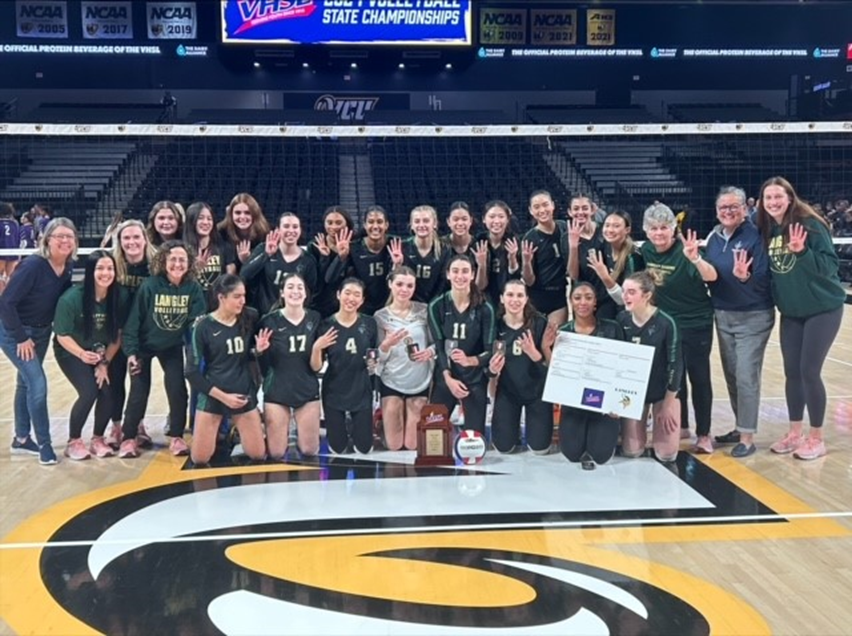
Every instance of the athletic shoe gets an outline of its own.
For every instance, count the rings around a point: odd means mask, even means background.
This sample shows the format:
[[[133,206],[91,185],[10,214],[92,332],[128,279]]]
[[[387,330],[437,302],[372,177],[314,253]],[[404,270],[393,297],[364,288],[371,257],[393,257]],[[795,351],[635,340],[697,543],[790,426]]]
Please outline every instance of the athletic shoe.
[[[741,436],[740,432],[736,430],[732,430],[727,433],[720,435],[715,436],[715,440],[716,444],[722,445],[735,444],[739,444],[741,440]]]
[[[64,455],[72,460],[79,461],[90,459],[91,456],[82,439],[80,438],[69,441],[65,448]]]
[[[39,455],[39,446],[34,442],[30,436],[27,436],[23,442],[18,441],[17,437],[13,437],[10,449],[10,454],[22,454]]]
[[[824,443],[822,439],[811,436],[808,436],[803,443],[798,448],[793,451],[793,456],[798,459],[807,460],[813,460],[828,454]]]
[[[50,443],[44,443],[39,446],[39,463],[46,466],[50,465],[54,465],[58,463],[56,455]]]
[[[696,441],[691,450],[697,454],[712,454],[714,449],[711,441],[709,436],[699,436]]]
[[[108,445],[114,449],[118,449],[121,443],[122,435],[121,424],[113,422],[115,423],[110,424],[108,430],[104,439],[103,438],[104,443]]]
[[[137,432],[136,440],[138,447],[143,448],[149,448],[153,447],[153,442],[150,436],[147,432],[144,423],[140,423]]]
[[[691,437],[691,433],[689,429],[687,428],[681,428],[680,433],[680,439],[690,439]]]
[[[114,449],[107,443],[103,437],[93,437],[91,442],[90,449],[92,454],[99,458],[104,458],[112,456],[115,454]]]
[[[744,458],[750,456],[756,452],[756,446],[753,444],[746,445],[745,443],[739,442],[731,451],[731,456],[735,458]]]
[[[172,455],[177,456],[185,456],[189,454],[189,448],[188,446],[182,437],[173,437],[170,442],[169,449]]]
[[[139,456],[139,452],[136,439],[126,439],[121,444],[118,454],[120,458],[135,458]]]
[[[788,454],[794,451],[804,444],[805,441],[801,433],[790,431],[780,440],[774,443],[770,447],[770,451],[777,454]]]

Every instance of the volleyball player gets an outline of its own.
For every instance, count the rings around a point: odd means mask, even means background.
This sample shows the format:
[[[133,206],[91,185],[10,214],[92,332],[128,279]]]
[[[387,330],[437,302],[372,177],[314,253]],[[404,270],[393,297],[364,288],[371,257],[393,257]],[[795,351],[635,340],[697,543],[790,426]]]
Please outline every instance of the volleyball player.
[[[502,291],[507,281],[511,278],[520,277],[519,251],[519,243],[511,228],[512,211],[506,202],[499,200],[492,200],[484,206],[483,224],[488,232],[483,236],[486,242],[487,256],[486,267],[478,267],[477,272],[477,283],[480,289],[485,290],[488,298],[495,306],[499,304]]]
[[[144,280],[137,292],[122,334],[122,343],[131,371],[131,384],[122,431],[123,437],[118,456],[130,458],[138,456],[137,430],[147,408],[151,385],[151,368],[154,357],[158,359],[164,373],[164,385],[169,405],[168,428],[167,435],[170,439],[169,450],[175,455],[187,455],[188,447],[183,438],[186,427],[188,400],[184,371],[183,349],[184,337],[195,319],[207,311],[203,291],[194,278],[194,253],[180,241],[166,241],[158,250],[151,264],[151,276]]]
[[[446,222],[450,232],[442,238],[444,245],[454,253],[467,255],[473,258],[473,251],[476,246],[471,230],[473,226],[473,219],[468,204],[462,201],[458,201],[451,204],[448,216]]]
[[[387,306],[377,311],[375,316],[378,332],[377,339],[379,343],[379,374],[385,444],[389,450],[415,449],[417,444],[417,426],[422,408],[427,400],[434,368],[435,349],[429,334],[426,305],[412,300],[416,285],[416,279],[412,270],[404,265],[393,268],[388,280],[390,298]]]
[[[680,350],[680,332],[674,319],[654,304],[656,286],[655,275],[646,270],[629,276],[623,283],[623,295],[626,311],[619,314],[617,320],[624,330],[625,339],[631,342],[651,346],[655,349],[645,400],[645,406],[641,420],[624,419],[622,427],[622,453],[629,457],[639,457],[644,453],[647,435],[646,424],[649,409],[653,414],[652,442],[656,458],[662,462],[673,462],[676,458],[679,444],[680,416],[680,405],[677,397],[683,372],[683,361]]]
[[[230,245],[236,257],[235,265],[238,272],[249,258],[252,251],[259,245],[263,243],[270,230],[269,225],[257,200],[251,195],[247,193],[239,193],[233,197],[226,209],[225,218],[219,223],[218,228],[224,243]]]
[[[417,281],[414,301],[428,303],[439,295],[444,289],[446,282],[445,276],[447,260],[452,254],[442,243],[437,233],[438,223],[437,213],[433,207],[426,205],[420,205],[411,210],[410,217],[410,227],[414,235],[402,242],[401,246],[392,245],[392,257],[395,263],[400,261],[414,271]]]
[[[0,202],[0,249],[19,249],[20,246],[19,225],[15,217],[15,210],[13,205],[9,203]],[[12,274],[20,258],[18,255],[0,255],[0,294],[4,290],[8,279]]]
[[[532,193],[529,200],[529,210],[537,224],[524,235],[521,245],[522,255],[522,278],[527,287],[530,300],[536,308],[547,316],[549,321],[557,325],[562,324],[567,317],[566,300],[566,285],[568,250],[567,231],[564,221],[558,221],[554,219],[555,206],[550,193],[544,190],[537,190]]]
[[[445,405],[450,413],[458,402],[464,408],[464,427],[484,434],[487,402],[487,371],[495,337],[495,318],[493,308],[475,284],[473,266],[468,256],[456,254],[450,258],[446,272],[451,289],[433,300],[429,305],[429,328],[436,347],[438,360],[431,402]]]
[[[492,440],[495,447],[500,453],[512,453],[520,442],[520,420],[523,409],[526,426],[526,442],[529,449],[536,454],[545,454],[550,451],[553,429],[553,409],[551,404],[543,401],[542,397],[547,370],[547,357],[543,341],[548,325],[546,318],[537,312],[530,303],[523,280],[513,279],[506,282],[501,299],[503,314],[497,324],[496,349],[489,362],[489,374],[497,377],[492,422]]]
[[[197,281],[208,296],[215,280],[224,273],[236,274],[236,255],[231,245],[222,241],[220,234],[216,230],[216,223],[214,214],[209,204],[199,201],[191,204],[187,209],[183,236],[184,242],[196,253],[196,261]],[[212,306],[214,298],[208,298],[208,306]]]
[[[155,248],[170,240],[178,240],[182,238],[184,221],[184,216],[176,203],[166,200],[155,202],[149,213],[146,229],[148,240]]]
[[[247,455],[253,460],[263,460],[267,454],[260,417],[257,408],[257,389],[251,370],[255,353],[261,354],[269,348],[272,330],[262,329],[255,335],[254,352],[251,345],[251,339],[257,319],[256,310],[245,306],[245,285],[235,274],[226,274],[216,279],[211,289],[215,304],[213,311],[196,320],[187,351],[186,376],[198,396],[191,450],[192,461],[196,466],[207,464],[215,452],[218,430],[223,417],[227,415],[240,434],[240,442]]]
[[[312,352],[317,340],[321,317],[317,311],[308,309],[309,293],[305,280],[297,273],[287,273],[282,277],[277,308],[261,319],[260,327],[271,332],[271,347],[260,358],[263,375],[264,409],[269,456],[277,460],[283,459],[287,450],[291,418],[296,420],[298,449],[304,455],[315,455],[319,452],[320,436],[319,380],[316,375],[320,367],[314,368],[311,363]]]
[[[39,236],[38,229],[35,224],[35,214],[32,210],[22,214],[19,229],[19,248],[23,250],[31,250],[35,248]]]
[[[587,265],[604,287],[611,302],[605,302],[608,312],[615,312],[609,317],[614,318],[624,305],[621,284],[626,276],[645,268],[644,262],[631,237],[632,219],[628,213],[621,211],[612,211],[605,216],[601,232],[604,242],[600,249],[589,250],[586,259]]]
[[[372,317],[359,314],[359,310],[364,301],[364,283],[355,277],[344,280],[337,295],[339,310],[323,321],[319,331],[332,338],[327,347],[323,347],[321,355],[328,363],[322,385],[323,410],[329,448],[334,453],[346,453],[351,442],[359,453],[368,453],[373,447],[372,418],[372,389],[371,374],[378,362],[376,322]],[[317,369],[317,363],[321,364],[320,355],[316,346],[312,358],[312,367]],[[347,431],[346,420],[347,412],[351,419],[351,430]]]
[[[260,315],[267,313],[277,301],[282,280],[286,273],[297,273],[306,284],[308,294],[312,294],[318,287],[318,271],[315,259],[298,245],[301,234],[301,223],[298,217],[289,211],[280,216],[277,228],[268,234],[264,243],[255,248],[250,257],[243,267],[241,273],[249,288],[250,294]]]
[[[340,206],[331,206],[325,210],[323,217],[323,232],[317,234],[307,250],[317,263],[318,280],[316,289],[312,293],[312,305],[324,317],[329,316],[337,310],[337,292],[343,279],[343,273],[338,268],[329,273],[330,266],[338,254],[338,240],[346,244],[344,248],[348,250],[354,234],[354,223],[348,211]]]
[[[603,464],[610,460],[615,452],[621,423],[618,418],[605,414],[563,405],[560,414],[559,436],[560,450],[567,459],[572,462],[585,461],[587,457],[597,464]],[[584,280],[572,287],[569,301],[572,309],[573,318],[560,328],[560,331],[616,340],[624,340],[624,334],[621,326],[617,322],[596,316],[597,295],[594,286]]]
[[[104,441],[104,433],[111,416],[113,393],[109,380],[109,367],[120,347],[120,317],[119,313],[120,291],[116,283],[114,258],[108,251],[96,250],[86,258],[83,285],[73,286],[61,296],[57,305],[54,320],[54,353],[58,365],[79,396],[71,408],[69,419],[69,438],[64,455],[73,460],[88,460],[92,454],[100,458],[112,456],[115,451]],[[93,433],[90,450],[83,441],[82,432],[93,405],[95,409]]]

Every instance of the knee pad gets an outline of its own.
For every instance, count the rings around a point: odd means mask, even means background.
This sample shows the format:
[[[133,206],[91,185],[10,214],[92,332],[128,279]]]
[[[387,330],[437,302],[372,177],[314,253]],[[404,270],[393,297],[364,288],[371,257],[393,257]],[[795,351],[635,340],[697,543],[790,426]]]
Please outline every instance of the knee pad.
[[[533,449],[528,445],[527,447],[529,451],[535,455],[541,456],[550,454],[551,450],[550,445],[543,449]]]

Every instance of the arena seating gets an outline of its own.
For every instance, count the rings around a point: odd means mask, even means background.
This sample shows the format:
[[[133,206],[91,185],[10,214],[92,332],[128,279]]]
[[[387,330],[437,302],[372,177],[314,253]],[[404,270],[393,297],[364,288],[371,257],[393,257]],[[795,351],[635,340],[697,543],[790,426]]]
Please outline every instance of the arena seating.
[[[29,122],[50,123],[71,123],[78,124],[101,123],[156,123],[163,112],[163,106],[159,103],[101,103],[87,104],[58,102],[56,103],[43,103],[28,113],[23,119]]]
[[[659,120],[642,107],[637,105],[626,107],[569,106],[568,106],[535,105],[527,107],[526,115],[529,122],[539,124],[573,124],[577,125],[590,124],[624,124],[653,123]]]
[[[333,125],[338,123],[337,113],[333,111],[319,111],[304,109],[297,110],[257,109],[193,109],[183,119],[187,124],[260,125]]]
[[[759,104],[753,103],[691,103],[687,104],[670,104],[667,111],[676,122],[736,122],[740,123],[753,122],[780,121],[786,119],[774,111]]]

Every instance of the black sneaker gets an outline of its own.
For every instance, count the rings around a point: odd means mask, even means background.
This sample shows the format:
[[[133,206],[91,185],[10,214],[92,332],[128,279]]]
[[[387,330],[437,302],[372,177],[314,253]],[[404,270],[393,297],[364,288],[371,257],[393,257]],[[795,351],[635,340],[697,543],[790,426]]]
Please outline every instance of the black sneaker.
[[[58,464],[57,457],[50,443],[44,443],[39,446],[39,463],[46,466]]]
[[[39,446],[34,442],[30,436],[27,436],[23,442],[18,441],[17,437],[13,437],[10,449],[10,454],[20,454],[39,455]]]
[[[722,445],[739,444],[741,440],[741,436],[740,432],[736,430],[733,430],[723,435],[715,436],[714,438],[716,443]]]

